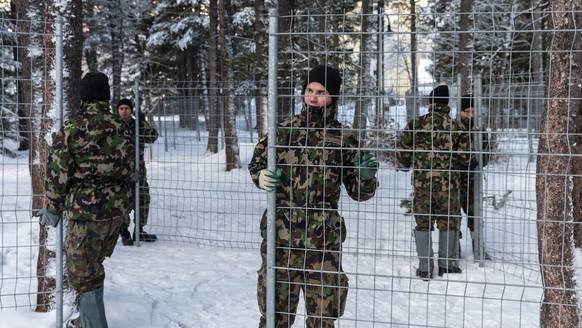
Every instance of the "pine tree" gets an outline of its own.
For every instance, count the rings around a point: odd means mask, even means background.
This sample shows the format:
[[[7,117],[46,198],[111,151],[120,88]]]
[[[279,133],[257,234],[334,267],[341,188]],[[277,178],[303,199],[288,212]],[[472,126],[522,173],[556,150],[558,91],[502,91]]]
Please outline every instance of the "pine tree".
[[[10,12],[2,12],[0,15],[0,31],[4,31],[0,35],[0,41],[3,46],[0,50],[0,62],[4,63],[0,67],[0,75],[2,78],[0,81],[0,155],[4,155],[15,158],[17,154],[13,151],[17,148],[18,136],[18,125],[19,121],[18,112],[18,100],[17,96],[18,84],[17,79],[18,73],[17,69],[18,63],[15,57],[15,51],[17,42],[16,27],[13,20],[10,20]]]

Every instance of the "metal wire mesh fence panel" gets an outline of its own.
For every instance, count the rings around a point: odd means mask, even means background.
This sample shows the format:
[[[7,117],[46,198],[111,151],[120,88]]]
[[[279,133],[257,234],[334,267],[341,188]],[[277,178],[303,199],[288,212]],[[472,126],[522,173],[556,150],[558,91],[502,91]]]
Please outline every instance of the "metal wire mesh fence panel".
[[[307,138],[275,145],[284,180],[277,196],[289,194],[295,198],[283,200],[276,237],[290,242],[277,244],[275,252],[305,261],[299,265],[277,261],[277,287],[296,291],[297,298],[281,292],[276,317],[295,327],[309,326],[314,319],[341,327],[539,327],[544,289],[540,265],[536,184],[539,141],[548,101],[543,52],[537,38],[549,38],[552,31],[537,24],[547,18],[545,10],[522,8],[517,16],[509,1],[474,3],[469,26],[460,26],[460,1],[446,8],[432,4],[414,9],[402,3],[376,3],[367,11],[357,6],[341,13],[304,12],[278,19],[293,21],[293,28],[279,30],[276,36],[282,45],[277,53],[280,63],[277,75],[279,121],[290,120],[296,115],[312,115],[304,97],[306,73],[318,63],[336,67],[343,79],[334,118],[334,133],[310,123],[278,127],[281,134],[293,136],[304,128]],[[253,250],[259,258],[268,194],[254,184],[248,167],[254,165],[256,144],[265,140],[267,110],[256,105],[269,99],[255,96],[250,87],[256,81],[231,81],[231,94],[205,88],[187,88],[183,85],[205,85],[207,81],[138,81],[139,108],[161,136],[154,143],[146,145],[145,159],[151,200],[145,230],[158,236],[158,242],[200,247]],[[31,194],[26,151],[2,155],[1,259],[0,310],[34,306],[37,287],[38,225],[31,217]],[[431,93],[437,85],[448,85],[447,117],[463,127],[461,111],[465,94],[472,95],[477,140],[489,139],[488,149],[472,144],[470,150],[436,149],[443,145],[433,142],[428,149],[412,149],[413,160],[449,155],[452,162],[469,153],[477,159],[474,166],[423,169],[423,174],[435,178],[427,185],[418,184],[418,166],[402,167],[403,133],[419,134],[420,126],[408,125],[414,118],[428,114],[436,109]],[[18,140],[11,127],[17,123],[18,94],[2,94],[2,146],[10,150]],[[369,151],[381,162],[375,175],[379,184],[372,198],[363,201],[367,192],[354,156]],[[423,187],[432,200],[435,181],[445,173],[449,184],[445,214],[434,212],[437,205],[428,200],[427,212],[419,212]],[[467,173],[475,174],[475,214],[468,215],[469,198],[464,186],[450,182]],[[313,269],[306,253],[325,253],[342,264]],[[448,218],[423,230],[418,217]],[[310,228],[323,240],[321,247],[307,247]],[[311,181],[320,170],[323,177],[338,171],[339,179]],[[422,251],[432,256],[428,272],[423,272]],[[5,91],[19,76],[1,75]],[[426,139],[440,133],[452,138],[459,130],[429,132]],[[461,35],[471,35],[471,41],[461,50]],[[508,46],[508,29],[519,32]],[[322,272],[334,276],[335,282],[322,281]],[[288,160],[299,149],[305,157]],[[310,215],[326,213],[320,223]],[[234,134],[226,134],[230,123],[236,128]],[[304,270],[316,277],[305,280]],[[410,17],[415,17],[418,26],[411,25]],[[302,205],[293,202],[307,197]],[[327,303],[329,313],[320,309]],[[580,271],[578,263],[569,267]],[[564,193],[564,204],[571,202]]]
[[[210,118],[208,113],[203,110],[204,99],[197,97],[166,96],[153,102],[153,107],[148,110],[153,124],[161,134],[160,140],[148,147],[146,153],[147,179],[150,186],[151,198],[149,230],[154,231],[164,239],[201,245],[240,248],[253,248],[258,244],[259,238],[253,225],[249,224],[255,218],[251,209],[259,207],[263,202],[242,168],[225,175],[219,174],[226,170],[224,151],[223,147],[224,139],[222,135],[216,136],[220,152],[213,154],[208,151],[209,134],[206,128],[209,119],[220,119],[220,117]],[[250,105],[248,97],[241,97],[242,108],[237,113],[237,127],[239,135],[241,156],[248,156],[248,152],[252,151],[252,140],[258,140],[245,117],[247,109]]]
[[[37,261],[43,262],[44,251],[39,260],[40,239],[38,219],[32,217],[34,209],[33,201],[34,195],[31,183],[31,171],[39,167],[37,158],[29,153],[30,148],[36,146],[30,122],[42,123],[44,118],[37,115],[44,104],[39,100],[44,88],[50,88],[54,83],[49,76],[50,67],[40,64],[35,60],[40,52],[32,53],[28,46],[36,41],[49,38],[50,32],[54,27],[54,23],[29,20],[15,20],[4,14],[0,14],[0,28],[2,32],[0,52],[0,61],[2,65],[0,72],[0,154],[2,169],[0,179],[0,310],[26,308],[33,309],[53,306],[49,303],[51,291],[38,287],[39,283],[54,276],[54,267],[39,267]],[[50,249],[54,249],[55,242],[54,235],[42,242]],[[48,43],[42,51],[55,52],[54,44]],[[23,71],[39,74],[23,76]],[[24,63],[22,58],[29,58]]]

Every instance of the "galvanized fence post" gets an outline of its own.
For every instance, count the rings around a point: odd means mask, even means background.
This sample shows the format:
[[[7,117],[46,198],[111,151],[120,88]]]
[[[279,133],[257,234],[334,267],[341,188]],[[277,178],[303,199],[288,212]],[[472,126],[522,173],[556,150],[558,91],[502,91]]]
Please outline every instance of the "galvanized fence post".
[[[56,83],[55,88],[56,92],[57,122],[57,128],[60,129],[63,124],[64,119],[63,100],[63,44],[62,17],[58,16],[56,20],[56,68],[55,73]],[[55,294],[56,306],[56,327],[62,327],[63,321],[63,265],[64,261],[63,256],[63,220],[61,219],[58,224],[56,230],[56,290]]]
[[[135,83],[135,111],[139,111],[135,115],[135,170],[138,171],[140,170],[140,148],[139,133],[140,117],[139,112],[140,110],[139,78]],[[135,182],[135,194],[134,217],[134,237],[136,244],[136,246],[140,246],[140,233],[139,229],[140,219],[140,187],[141,175]],[[140,175],[145,173],[139,172]]]
[[[269,57],[268,64],[268,112],[267,116],[268,124],[268,169],[272,172],[276,172],[276,157],[277,109],[277,46],[278,16],[277,9],[271,9],[269,12],[269,49],[268,53]],[[276,203],[276,191],[268,192],[267,223],[267,322],[267,327],[271,328],[275,328],[275,282],[276,278],[275,271],[275,262],[276,240],[275,225]]]

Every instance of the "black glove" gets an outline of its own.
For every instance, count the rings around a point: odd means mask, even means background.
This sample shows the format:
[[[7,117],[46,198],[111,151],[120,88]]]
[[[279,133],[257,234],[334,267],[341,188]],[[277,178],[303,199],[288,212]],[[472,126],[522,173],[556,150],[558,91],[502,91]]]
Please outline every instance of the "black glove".
[[[144,112],[142,111],[141,111],[138,113],[139,117],[139,121],[140,123],[144,123],[146,119],[146,116]]]

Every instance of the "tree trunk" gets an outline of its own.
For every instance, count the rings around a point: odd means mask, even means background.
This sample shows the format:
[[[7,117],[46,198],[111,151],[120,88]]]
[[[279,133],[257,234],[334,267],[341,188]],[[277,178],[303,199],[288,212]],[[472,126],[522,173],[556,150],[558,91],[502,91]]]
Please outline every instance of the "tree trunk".
[[[407,121],[409,121],[413,118],[418,115],[418,107],[419,103],[418,84],[417,59],[417,55],[416,26],[416,13],[415,0],[410,0],[410,35],[411,39],[410,50],[411,55],[410,60],[411,84],[410,97],[412,97],[411,101],[407,101]]]
[[[374,87],[369,72],[371,71],[372,59],[370,54],[374,53],[373,48],[373,43],[369,36],[369,33],[365,33],[361,36],[360,49],[360,70],[358,73],[358,88],[357,93],[358,97],[356,101],[356,109],[354,112],[354,130],[356,131],[359,140],[363,140],[365,136],[366,127],[369,113],[368,113],[372,100],[371,101],[373,93],[369,91]],[[372,17],[370,14],[370,4],[368,0],[362,0],[362,31],[369,31],[373,28],[371,23]]]
[[[532,47],[530,66],[532,74],[533,85],[542,85],[544,81],[544,69],[545,63],[544,58],[543,31],[546,26],[547,15],[542,15],[543,11],[547,9],[547,2],[544,0],[538,0],[535,6],[532,14],[533,22],[532,44],[531,49]],[[532,122],[530,125],[535,129],[535,133],[540,132],[537,130],[540,125],[539,117],[540,117],[541,106],[532,106],[534,109],[533,113],[534,118],[530,118]],[[538,101],[538,99],[530,99],[532,104]]]
[[[278,71],[282,70],[287,72],[291,70],[290,56],[291,50],[291,34],[286,35],[284,34],[292,32],[292,20],[291,15],[293,14],[296,4],[296,0],[287,0],[279,2],[279,33],[285,36],[278,37],[278,63],[282,63],[277,67]],[[284,80],[278,85],[277,96],[278,94],[277,102],[278,122],[284,120],[294,113],[294,99],[293,95],[295,84],[294,86],[294,81]]]
[[[66,15],[62,15],[64,19],[63,31],[66,37],[63,40],[63,48],[64,56],[63,65],[67,74],[64,74],[63,96],[65,111],[69,117],[80,107],[79,82],[82,77],[83,34],[82,29],[83,24],[82,5],[82,0],[69,0],[68,12],[72,14]]]
[[[20,56],[19,60],[22,64],[21,79],[22,96],[29,98],[19,99],[20,108],[27,117],[43,118],[39,120],[26,120],[26,128],[30,145],[29,157],[32,191],[32,212],[45,207],[45,166],[50,147],[47,141],[47,136],[52,130],[55,120],[60,118],[46,116],[56,111],[52,107],[44,104],[55,104],[55,83],[52,71],[55,69],[55,57],[54,24],[56,13],[52,11],[54,7],[51,3],[37,0],[33,1],[16,1],[16,10],[18,17],[36,17],[30,21],[18,19],[18,28],[22,32],[19,36]],[[63,65],[68,74],[63,80],[64,106],[68,112],[79,106],[78,85],[81,73],[82,44],[81,29],[82,16],[81,9],[81,0],[73,0],[66,9],[69,15],[60,15],[64,18],[63,25]],[[46,226],[40,226],[39,235],[39,252],[37,262],[37,305],[34,311],[41,312],[48,312],[53,306],[53,292],[56,282],[49,270],[54,270],[55,252],[47,247],[48,230]],[[43,31],[43,34],[35,34],[34,31]],[[31,76],[38,76],[42,79],[32,79]],[[35,49],[44,49],[40,53]],[[26,16],[31,13],[35,15]]]
[[[17,99],[18,107],[17,111],[19,119],[19,151],[29,150],[30,131],[29,116],[30,112],[26,100],[26,94],[24,91],[24,86],[29,80],[25,78],[21,79],[17,79],[18,94]],[[16,17],[14,18],[25,17],[27,1],[19,1],[17,5],[11,0],[11,9]],[[18,51],[18,47],[14,47],[14,60],[22,63],[21,74],[31,66],[25,67],[23,60],[22,52]],[[29,42],[29,38],[26,33],[22,33],[18,36],[20,47],[24,48],[28,46]],[[27,26],[29,29],[29,24],[18,19],[18,27],[19,31],[27,31]],[[28,71],[26,76],[30,76],[30,72]]]
[[[573,227],[572,204],[568,200],[572,199],[571,190],[580,189],[572,185],[572,156],[570,146],[581,142],[577,136],[578,124],[572,121],[579,118],[582,94],[577,82],[582,73],[579,64],[582,59],[580,54],[570,49],[579,49],[582,45],[579,35],[570,32],[576,28],[576,23],[582,21],[582,5],[580,0],[553,0],[551,4],[552,26],[547,30],[556,32],[548,34],[549,76],[545,98],[547,102],[542,119],[539,144],[536,183],[538,247],[540,267],[544,292],[540,315],[540,327],[576,327],[580,325],[573,265]]]
[[[84,51],[84,55],[88,69],[89,72],[95,72],[99,71],[98,61],[97,57],[97,53],[96,49],[89,48]]]
[[[194,51],[194,46],[189,45],[186,51],[187,57],[187,64],[186,68],[187,74],[187,82],[188,90],[187,94],[188,98],[187,105],[188,103],[187,112],[187,127],[191,129],[198,130],[198,113],[196,103],[194,103],[198,101],[197,97],[196,99],[197,93],[195,89],[196,63],[196,55]]]
[[[473,0],[461,0],[460,9],[460,29],[459,50],[458,57],[460,81],[459,80],[461,95],[471,93],[471,86],[472,58],[471,46],[472,40],[472,35],[470,30],[471,24],[470,16],[473,11]]]
[[[112,103],[114,107],[119,99],[121,99],[121,74],[124,58],[123,43],[124,37],[123,32],[124,18],[124,14],[122,13],[120,4],[116,1],[107,2],[112,6],[109,9],[116,17],[109,17],[110,21],[109,29],[110,27],[111,45],[112,73],[111,89],[112,93]]]
[[[88,71],[89,72],[99,72],[98,51],[98,45],[94,42],[82,42],[85,61]],[[96,7],[91,5],[87,5],[86,11],[85,22],[98,14],[95,13]],[[95,32],[90,28],[80,34],[83,36],[81,40],[85,40],[90,39],[90,34]],[[78,18],[83,18],[83,15]]]
[[[209,38],[208,43],[209,47],[208,52],[209,71],[208,112],[208,116],[206,117],[208,134],[208,140],[207,151],[210,153],[217,153],[219,148],[218,145],[218,124],[220,116],[218,104],[218,83],[216,77],[218,73],[217,66],[217,46],[216,42],[218,18],[217,17],[217,5],[216,1],[210,1],[209,6]]]
[[[267,125],[267,110],[266,99],[267,95],[265,82],[266,80],[266,75],[260,64],[255,66],[255,94],[256,128],[259,136],[266,134],[268,128]],[[257,0],[254,2],[255,18],[256,16],[254,27],[254,36],[256,52],[255,53],[257,57],[256,63],[265,63],[269,62],[267,56],[265,56],[266,50],[264,45],[266,41],[266,26],[264,22],[264,0]]]
[[[22,64],[21,78],[23,94],[30,99],[24,99],[24,112],[28,117],[45,118],[48,109],[40,104],[52,104],[54,99],[54,84],[50,78],[49,72],[54,68],[55,46],[53,41],[54,33],[53,17],[49,15],[42,1],[37,0],[33,1],[17,1],[18,27],[23,34],[29,33],[28,37],[21,37],[18,44],[22,50],[19,58]],[[41,120],[27,120],[27,131],[35,131],[29,134],[30,149],[29,154],[29,167],[31,176],[32,194],[32,211],[44,208],[44,176],[46,160],[49,148],[45,137],[52,127],[54,121],[43,119]],[[47,230],[46,226],[41,226],[39,234],[39,253],[37,261],[37,305],[35,312],[46,312],[51,310],[53,302],[53,292],[55,285],[55,279],[47,276],[47,269],[51,267],[50,262],[54,262],[54,251],[47,249]],[[32,79],[32,76],[42,77],[43,80]],[[29,21],[24,20],[25,16],[34,18]],[[42,31],[46,34],[37,34],[33,31]],[[32,49],[43,49],[42,53]],[[51,67],[45,67],[48,62]]]
[[[366,89],[364,81],[365,77],[369,75],[364,64],[366,61],[368,43],[368,33],[362,33],[359,52],[359,62],[361,66],[358,73],[357,72],[358,80],[356,94],[357,96],[354,113],[354,120],[353,127],[357,134],[359,140],[362,140],[363,134],[363,128],[365,128],[366,122],[366,116],[365,114],[366,110],[365,91]],[[369,21],[369,0],[362,0],[362,31],[368,31]]]
[[[175,106],[178,111],[179,115],[179,128],[188,128],[188,120],[186,117],[188,114],[188,108],[189,100],[188,96],[189,92],[188,87],[187,69],[184,69],[187,65],[187,53],[182,50],[176,50],[176,63],[177,67],[181,67],[182,69],[177,70],[176,75],[178,89],[177,91],[178,95],[177,100]]]
[[[219,36],[221,52],[221,69],[223,97],[224,119],[223,128],[224,126],[225,141],[226,171],[240,168],[240,159],[237,130],[236,129],[236,120],[233,97],[231,90],[235,89],[232,87],[233,75],[232,65],[230,65],[231,53],[227,35],[232,30],[228,27],[233,25],[229,21],[231,16],[225,0],[220,0],[219,5],[219,31]]]

